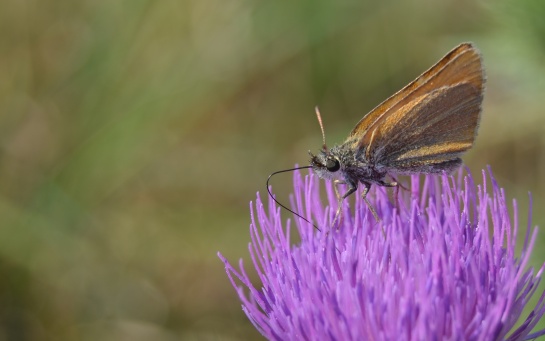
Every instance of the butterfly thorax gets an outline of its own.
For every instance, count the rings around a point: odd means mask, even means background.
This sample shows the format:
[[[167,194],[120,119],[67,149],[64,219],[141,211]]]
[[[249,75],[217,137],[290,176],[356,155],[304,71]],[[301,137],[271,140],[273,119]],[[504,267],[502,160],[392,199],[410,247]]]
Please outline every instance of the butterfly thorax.
[[[365,159],[365,154],[360,151],[350,147],[348,143],[345,143],[327,150],[323,149],[319,154],[315,155],[309,152],[311,156],[310,163],[314,171],[320,178],[332,180],[339,180],[357,186],[358,182],[371,183],[381,183],[387,174],[378,170],[373,163]]]

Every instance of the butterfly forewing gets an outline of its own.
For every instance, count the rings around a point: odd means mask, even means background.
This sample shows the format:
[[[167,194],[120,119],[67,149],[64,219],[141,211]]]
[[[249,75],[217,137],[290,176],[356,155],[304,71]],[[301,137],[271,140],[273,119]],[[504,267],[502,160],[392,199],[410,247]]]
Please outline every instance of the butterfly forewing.
[[[472,44],[464,43],[455,48],[431,68],[401,90],[383,102],[360,120],[348,137],[347,142],[351,141],[353,147],[358,149],[371,147],[377,143],[377,129],[382,131],[382,139],[388,138],[387,132],[392,130],[384,125],[397,124],[406,114],[417,115],[423,115],[428,119],[438,113],[427,111],[423,113],[418,113],[410,109],[435,91],[451,87],[462,84],[466,84],[474,89],[470,94],[474,100],[468,99],[472,110],[465,112],[469,116],[476,116],[476,121],[470,120],[475,123],[470,130],[474,140],[480,114],[480,104],[482,100],[484,77],[479,53]],[[412,129],[422,129],[419,125],[412,124],[396,130],[402,133],[413,133],[406,131]],[[447,98],[435,92],[435,101]],[[421,147],[423,142],[410,140],[418,143]],[[446,120],[446,115],[442,115],[442,119]],[[469,121],[461,124],[470,125]],[[478,105],[472,105],[476,100]],[[406,117],[407,122],[412,120]],[[457,97],[457,101],[463,100]],[[370,151],[365,152],[368,156]],[[469,133],[464,130],[465,135]],[[437,140],[430,147],[438,142]],[[432,100],[428,97],[427,101]]]

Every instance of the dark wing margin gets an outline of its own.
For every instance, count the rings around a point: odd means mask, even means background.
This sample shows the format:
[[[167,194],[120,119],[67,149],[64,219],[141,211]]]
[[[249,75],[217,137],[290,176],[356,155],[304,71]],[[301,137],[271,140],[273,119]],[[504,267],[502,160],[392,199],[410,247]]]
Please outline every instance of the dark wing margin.
[[[392,115],[415,99],[425,95],[439,88],[448,87],[463,83],[467,83],[472,85],[482,97],[484,82],[484,73],[481,64],[480,52],[470,43],[463,43],[452,50],[437,63],[412,82],[383,102],[361,119],[352,131],[347,139],[353,143],[353,147],[359,149],[365,148],[373,138],[372,133],[381,122],[385,116]]]

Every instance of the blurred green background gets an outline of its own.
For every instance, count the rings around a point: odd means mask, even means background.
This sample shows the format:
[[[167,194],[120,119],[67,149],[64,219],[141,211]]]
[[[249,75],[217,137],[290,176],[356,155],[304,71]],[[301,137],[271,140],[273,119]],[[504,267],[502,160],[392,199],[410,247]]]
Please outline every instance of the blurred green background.
[[[247,256],[249,215],[248,204],[263,187],[270,172],[308,162],[307,150],[321,147],[321,134],[313,112],[315,104],[320,106],[329,143],[341,142],[362,115],[421,73],[461,41],[474,41],[483,53],[488,79],[479,139],[464,160],[476,175],[489,163],[509,198],[518,197],[524,227],[528,208],[527,190],[534,194],[534,223],[545,227],[545,57],[545,2],[540,0],[440,1],[333,1],[311,0],[289,1],[256,0],[70,1],[6,0],[0,6],[0,340],[232,340],[260,338],[247,319],[215,253],[219,250],[232,261]],[[287,199],[292,176],[286,175],[274,179],[275,192]],[[541,233],[534,254],[534,266],[545,260],[545,231]]]

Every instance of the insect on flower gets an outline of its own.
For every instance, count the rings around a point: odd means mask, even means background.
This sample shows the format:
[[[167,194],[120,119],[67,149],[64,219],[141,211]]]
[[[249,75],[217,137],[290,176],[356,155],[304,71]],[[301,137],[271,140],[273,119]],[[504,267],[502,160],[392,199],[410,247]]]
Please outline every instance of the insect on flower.
[[[319,154],[313,155],[309,150],[311,167],[320,178],[333,180],[338,200],[338,208],[334,221],[339,217],[342,201],[356,191],[360,183],[365,187],[361,194],[377,221],[380,219],[366,198],[368,192],[372,184],[389,187],[400,186],[392,175],[397,174],[436,173],[451,172],[461,165],[461,154],[471,148],[477,134],[483,97],[484,74],[479,51],[470,43],[463,43],[455,48],[427,71],[379,105],[360,120],[343,143],[329,149],[326,144],[324,131],[320,113],[316,110],[323,137],[323,147]],[[344,194],[340,194],[337,188],[338,184],[346,184],[348,188]]]

